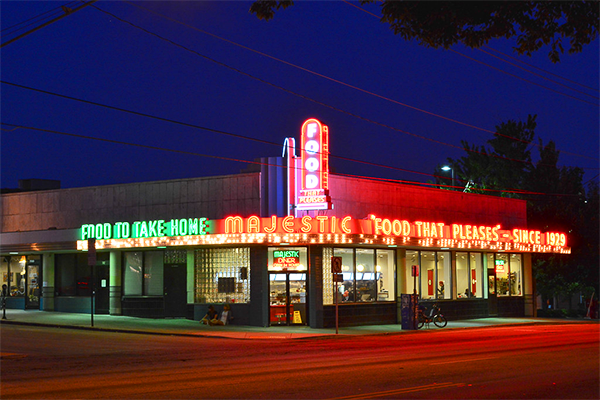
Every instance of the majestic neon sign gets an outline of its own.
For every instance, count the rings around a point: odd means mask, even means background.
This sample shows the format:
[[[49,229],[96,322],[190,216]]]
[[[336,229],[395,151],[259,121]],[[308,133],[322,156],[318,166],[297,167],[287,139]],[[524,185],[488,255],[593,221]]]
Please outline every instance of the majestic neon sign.
[[[350,216],[341,217],[333,216],[310,216],[296,217],[290,215],[285,217],[272,216],[265,218],[254,216],[245,217],[233,216],[218,220],[199,218],[107,223],[85,224],[81,226],[78,248],[84,249],[89,238],[94,238],[100,241],[115,242],[106,246],[144,247],[156,245],[181,245],[235,243],[275,243],[285,236],[295,235],[297,243],[316,243],[315,235],[319,236],[318,243],[333,242],[344,236],[342,243],[380,244],[431,247],[472,248],[525,252],[548,252],[569,253],[566,234],[522,229],[503,230],[500,225],[493,226],[462,224],[449,224],[433,221],[413,221],[383,218],[372,215],[365,219],[355,219]],[[294,255],[283,254],[275,258],[281,258],[281,266],[295,264]]]

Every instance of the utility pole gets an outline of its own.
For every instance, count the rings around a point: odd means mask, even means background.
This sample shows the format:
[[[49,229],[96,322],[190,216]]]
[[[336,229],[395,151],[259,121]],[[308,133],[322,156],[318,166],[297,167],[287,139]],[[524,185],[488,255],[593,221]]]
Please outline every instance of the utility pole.
[[[76,12],[77,11],[94,3],[99,0],[92,0],[76,8],[72,9],[64,6],[62,7],[65,14],[51,20],[45,23],[22,34],[0,45],[0,49],[1,48],[18,40],[30,34],[63,18]]]

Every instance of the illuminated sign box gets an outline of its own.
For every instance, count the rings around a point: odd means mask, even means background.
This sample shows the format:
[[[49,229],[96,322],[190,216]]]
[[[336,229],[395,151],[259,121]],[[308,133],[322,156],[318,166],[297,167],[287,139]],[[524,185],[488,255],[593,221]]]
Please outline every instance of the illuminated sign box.
[[[284,217],[232,216],[219,220],[199,218],[87,224],[81,226],[78,250],[87,250],[87,239],[96,239],[96,249],[171,246],[186,246],[249,243],[271,243],[293,242],[298,244],[329,243],[381,244],[391,246],[445,247],[459,249],[478,249],[494,251],[553,253],[569,254],[571,249],[567,245],[567,236],[563,233],[521,229],[503,230],[500,225],[492,226],[461,224],[449,224],[432,221],[413,221],[383,218],[372,215],[364,219],[356,219],[349,216],[342,217],[318,215],[313,217],[307,215],[300,218],[291,215]],[[282,250],[278,255],[273,254],[279,267],[299,265],[298,255],[284,252],[293,250]]]
[[[277,250],[273,252],[273,268],[280,268],[284,270],[291,269],[297,269],[301,266],[300,261],[300,250]]]
[[[301,177],[300,179],[301,183],[297,195],[295,209],[304,210],[331,209],[331,200],[329,196],[329,173],[328,160],[329,156],[328,141],[328,127],[315,119],[308,119],[303,124],[301,130]]]

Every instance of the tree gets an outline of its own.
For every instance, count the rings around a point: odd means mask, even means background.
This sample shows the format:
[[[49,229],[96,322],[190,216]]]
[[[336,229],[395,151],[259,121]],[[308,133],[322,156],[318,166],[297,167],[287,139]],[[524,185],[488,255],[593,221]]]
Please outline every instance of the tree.
[[[588,44],[598,36],[599,20],[599,10],[598,3],[594,1],[535,1],[443,2],[380,0],[382,15],[381,22],[388,23],[393,32],[406,40],[416,39],[419,44],[430,47],[448,49],[459,42],[471,48],[478,48],[486,44],[491,40],[501,38],[516,39],[515,51],[519,54],[530,55],[546,45],[550,45],[549,59],[553,62],[559,62],[567,41],[569,54],[580,52],[583,46]],[[279,1],[259,0],[252,4],[250,11],[260,19],[269,20],[273,18],[276,10],[284,9],[294,4],[291,0]],[[377,0],[361,0],[360,4],[375,3]]]
[[[534,164],[531,158],[531,148],[535,140],[536,116],[530,115],[526,122],[508,121],[497,126],[495,135],[481,146],[462,141],[466,155],[457,160],[447,159],[454,167],[458,182],[470,182],[468,191],[492,195],[516,197],[527,201],[528,228],[537,230],[567,233],[572,254],[568,255],[546,254],[535,254],[532,259],[537,291],[544,300],[557,297],[567,300],[570,308],[573,294],[579,292],[590,294],[594,289],[598,294],[599,284],[598,259],[600,238],[599,233],[599,194],[598,183],[592,179],[587,188],[583,184],[583,169],[576,167],[558,166],[560,154],[552,141],[545,144],[538,138],[539,158]],[[440,166],[436,168],[439,183],[447,184],[447,179],[439,177]],[[496,191],[486,191],[482,189],[495,189]]]
[[[458,160],[447,159],[449,163],[455,168],[455,175],[464,187],[467,182],[470,187],[464,191],[485,194],[490,194],[489,189],[494,190],[512,188],[519,190],[525,186],[525,180],[532,168],[530,145],[534,138],[536,125],[536,116],[529,115],[526,122],[510,120],[496,126],[496,134],[486,142],[489,147],[470,144],[465,141],[460,141],[467,154]],[[502,197],[521,197],[518,193],[507,191],[499,193]],[[440,176],[439,171],[434,175]]]

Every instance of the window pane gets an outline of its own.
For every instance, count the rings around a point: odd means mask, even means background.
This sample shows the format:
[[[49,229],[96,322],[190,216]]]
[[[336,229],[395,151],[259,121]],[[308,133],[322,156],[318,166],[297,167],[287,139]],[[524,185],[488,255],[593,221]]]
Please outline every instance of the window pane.
[[[142,295],[142,252],[126,252],[124,255],[123,289],[123,295]]]
[[[467,298],[471,297],[470,292],[471,292],[470,277],[469,254],[465,252],[456,253],[456,268],[457,290],[457,298]]]
[[[55,289],[59,297],[60,296],[76,296],[76,280],[75,275],[77,259],[76,254],[57,254],[55,257]]]
[[[508,255],[504,253],[496,254],[495,264],[496,276],[496,288],[498,296],[505,296],[509,295],[509,282],[508,278],[509,274],[509,270]]]
[[[420,277],[421,287],[420,294],[422,299],[431,299],[435,297],[436,280],[435,273],[435,253],[431,251],[422,251],[421,254],[421,266]]]
[[[343,301],[350,302],[356,301],[356,291],[354,269],[354,250],[346,248],[335,248],[333,256],[342,257],[342,268],[343,282],[338,285],[338,301],[341,302]],[[347,290],[348,294],[344,295]],[[331,304],[333,303],[333,299]]]
[[[405,273],[406,289],[405,293],[410,294],[414,293],[415,285],[414,286],[415,279],[412,275],[412,266],[414,265],[419,266],[419,256],[418,251],[406,250],[406,268]],[[419,278],[417,276],[417,283]]]
[[[2,285],[6,285],[7,293],[5,294],[10,295],[10,286],[8,270],[8,260],[10,260],[10,257],[1,257],[0,272],[0,273],[2,277]]]
[[[450,252],[437,252],[437,280],[436,278],[437,285],[436,292],[437,298],[442,299],[452,299],[451,270],[451,259]]]
[[[494,254],[487,253],[486,257],[487,261],[488,281],[488,294],[491,295],[495,295],[496,293],[495,270],[495,258]]]
[[[521,258],[521,254],[510,254],[510,295],[521,296],[522,294],[522,277]]]
[[[483,286],[483,274],[482,253],[470,253],[470,265],[471,273],[470,277],[471,281],[471,285],[470,287],[472,296],[478,298],[482,298],[484,293]]]
[[[144,253],[144,284],[143,288],[145,296],[163,296],[163,286],[164,256],[162,251],[150,251]]]
[[[392,250],[377,250],[377,263],[376,267],[377,289],[377,301],[393,301],[395,298],[394,282],[395,270],[395,252]]]
[[[356,297],[356,301],[374,301],[376,298],[376,293],[375,270],[374,259],[375,251],[372,249],[356,249]]]

